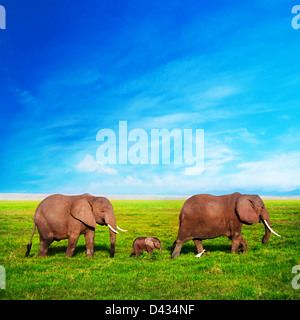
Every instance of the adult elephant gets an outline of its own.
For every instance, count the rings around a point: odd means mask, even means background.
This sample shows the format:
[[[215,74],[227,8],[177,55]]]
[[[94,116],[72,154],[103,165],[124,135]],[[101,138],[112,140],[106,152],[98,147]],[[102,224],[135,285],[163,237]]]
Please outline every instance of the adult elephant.
[[[116,229],[123,230],[116,225],[116,221],[112,205],[108,199],[104,197],[95,197],[87,193],[81,195],[71,196],[56,194],[50,196],[44,199],[37,207],[34,217],[34,229],[29,243],[27,246],[26,258],[29,254],[31,249],[33,235],[37,226],[40,236],[40,245],[39,256],[43,256],[47,255],[49,246],[54,240],[59,241],[63,239],[68,239],[68,245],[66,254],[69,258],[73,255],[79,236],[84,233],[86,243],[87,255],[92,257],[94,252],[94,237],[96,224],[107,225],[110,229],[110,240],[111,246],[110,257],[114,257],[116,236]]]
[[[180,223],[177,240],[174,243],[174,250],[172,254],[172,259],[179,256],[183,244],[189,240],[193,240],[197,248],[198,253],[203,252],[202,240],[215,238],[221,236],[228,236],[232,241],[232,247],[231,252],[236,254],[241,244],[241,253],[245,252],[247,248],[247,243],[241,234],[242,224],[250,224],[263,222],[265,226],[265,234],[262,239],[262,243],[266,243],[270,236],[270,232],[280,236],[272,230],[269,215],[265,206],[261,198],[257,195],[243,195],[239,193],[234,193],[229,195],[217,196],[206,194],[195,195],[186,200],[181,210],[179,218]]]

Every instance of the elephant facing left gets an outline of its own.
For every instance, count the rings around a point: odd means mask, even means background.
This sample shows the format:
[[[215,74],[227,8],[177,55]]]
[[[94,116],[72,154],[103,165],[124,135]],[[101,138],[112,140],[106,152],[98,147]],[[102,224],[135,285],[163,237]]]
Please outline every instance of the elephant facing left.
[[[28,257],[32,244],[32,239],[37,226],[40,236],[40,245],[39,256],[46,256],[50,245],[54,241],[59,241],[63,239],[68,239],[68,244],[66,254],[69,257],[73,256],[78,239],[81,234],[85,234],[86,250],[87,256],[92,257],[94,252],[94,240],[96,224],[108,226],[110,230],[110,245],[111,243],[110,257],[114,257],[117,228],[121,231],[125,231],[117,226],[112,205],[108,199],[104,197],[97,197],[87,194],[73,196],[57,194],[52,195],[44,199],[38,206],[35,212],[34,219],[34,229],[29,243],[27,246],[27,251],[24,257]]]

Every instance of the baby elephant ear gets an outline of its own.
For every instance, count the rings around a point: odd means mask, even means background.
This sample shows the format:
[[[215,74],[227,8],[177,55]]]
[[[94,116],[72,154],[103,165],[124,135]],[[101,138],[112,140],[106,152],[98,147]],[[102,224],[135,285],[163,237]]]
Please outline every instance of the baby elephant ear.
[[[258,223],[260,219],[258,214],[256,212],[255,207],[255,203],[254,199],[251,198],[253,197],[246,195],[242,195],[244,196],[239,197],[236,203],[236,210],[238,215],[240,219],[243,223],[253,224],[254,223]]]
[[[71,214],[75,219],[79,220],[88,226],[94,228],[96,227],[96,223],[94,215],[92,211],[92,208],[89,202],[85,199],[79,199],[75,201],[74,201],[71,207]]]
[[[145,244],[151,248],[154,249],[155,247],[154,242],[153,244],[153,239],[151,237],[147,237],[145,240]]]

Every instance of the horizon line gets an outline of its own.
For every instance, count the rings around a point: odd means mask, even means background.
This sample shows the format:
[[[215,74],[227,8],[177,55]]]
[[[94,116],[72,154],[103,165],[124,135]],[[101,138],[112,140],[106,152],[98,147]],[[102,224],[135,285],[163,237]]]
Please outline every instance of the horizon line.
[[[108,194],[94,194],[94,196],[100,196],[108,198],[110,200],[185,200],[194,195],[136,195],[132,194],[130,195]],[[0,200],[42,200],[51,195],[56,193],[0,193]],[[272,199],[276,200],[277,199],[288,199],[293,200],[300,199],[300,195],[259,195],[262,199],[267,200]],[[68,195],[76,195],[74,194],[65,194]]]

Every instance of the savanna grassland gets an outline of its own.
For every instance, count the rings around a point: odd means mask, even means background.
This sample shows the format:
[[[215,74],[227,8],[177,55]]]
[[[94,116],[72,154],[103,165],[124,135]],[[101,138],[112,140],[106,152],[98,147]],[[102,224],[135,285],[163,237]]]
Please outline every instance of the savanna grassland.
[[[84,236],[80,237],[74,256],[70,259],[65,256],[67,240],[52,243],[49,249],[48,257],[38,258],[39,238],[37,230],[33,240],[32,249],[29,258],[23,258],[33,229],[33,215],[39,201],[0,201],[0,265],[4,265],[6,272],[6,290],[0,290],[0,299],[158,299],[296,299],[300,299],[300,290],[293,289],[291,282],[295,274],[291,273],[293,266],[300,265],[299,243],[300,219],[300,200],[265,200],[274,230],[283,237],[279,238],[272,234],[268,243],[264,245],[260,242],[265,231],[262,224],[243,226],[243,235],[248,243],[248,251],[242,255],[231,255],[231,241],[225,237],[202,241],[207,254],[199,259],[195,258],[196,249],[192,241],[184,244],[179,259],[170,260],[172,245],[177,236],[179,211],[184,201],[179,200],[164,200],[141,201],[141,200],[112,201],[118,225],[129,232],[117,234],[115,258],[110,259],[109,254],[110,247],[108,227],[96,226],[94,258],[86,258]],[[156,236],[161,240],[163,248],[161,256],[157,249],[153,255],[144,253],[138,257],[130,257],[132,242],[137,236]]]

